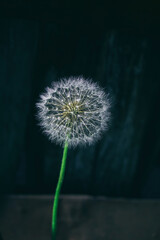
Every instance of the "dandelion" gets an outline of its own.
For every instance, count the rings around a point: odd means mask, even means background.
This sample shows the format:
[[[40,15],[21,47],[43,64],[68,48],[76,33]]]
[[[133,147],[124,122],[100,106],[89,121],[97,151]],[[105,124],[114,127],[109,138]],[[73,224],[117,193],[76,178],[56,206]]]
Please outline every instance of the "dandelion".
[[[90,80],[86,80],[82,77],[71,77],[68,79],[64,79],[59,82],[53,82],[50,88],[47,88],[45,93],[42,94],[38,103],[37,102],[38,112],[38,117],[40,121],[40,124],[44,132],[49,136],[50,140],[60,144],[64,146],[64,149],[60,174],[56,190],[54,203],[53,207],[52,228],[52,240],[56,239],[55,238],[56,226],[56,221],[59,195],[64,176],[68,147],[75,147],[78,145],[84,145],[93,143],[99,139],[103,131],[107,128],[110,117],[110,102],[108,96],[98,84],[94,83]]]
[[[59,82],[53,82],[51,88],[47,88],[45,93],[40,96],[40,100],[37,104],[39,111],[38,115],[40,120],[40,124],[43,128],[45,133],[48,135],[51,140],[64,145],[67,136],[69,135],[68,142],[68,146],[74,146],[87,144],[91,144],[97,140],[98,140],[102,132],[106,129],[108,122],[110,114],[109,113],[110,103],[108,97],[104,92],[97,84],[90,81],[86,81],[81,77],[77,78],[73,78],[65,79]]]

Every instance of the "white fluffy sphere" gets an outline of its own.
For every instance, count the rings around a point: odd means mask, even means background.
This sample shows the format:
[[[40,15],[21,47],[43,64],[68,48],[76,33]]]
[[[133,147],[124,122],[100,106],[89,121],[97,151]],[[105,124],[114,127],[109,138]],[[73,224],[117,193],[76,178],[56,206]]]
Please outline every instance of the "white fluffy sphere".
[[[51,88],[47,88],[44,94],[40,95],[40,99],[37,104],[38,110],[38,117],[40,120],[40,124],[43,128],[44,132],[48,135],[51,140],[64,145],[66,138],[68,138],[68,146],[72,146],[83,145],[87,143],[91,144],[97,140],[100,136],[103,131],[107,128],[110,115],[110,102],[108,97],[100,87],[95,83],[90,80],[86,80],[82,77],[71,77],[67,79],[63,79],[59,82],[53,82]]]

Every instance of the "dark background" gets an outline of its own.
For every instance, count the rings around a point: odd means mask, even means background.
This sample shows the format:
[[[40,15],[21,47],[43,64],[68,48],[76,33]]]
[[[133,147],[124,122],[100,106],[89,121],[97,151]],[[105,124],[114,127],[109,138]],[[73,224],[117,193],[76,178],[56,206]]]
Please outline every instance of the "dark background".
[[[93,146],[71,150],[68,154],[66,173],[62,193],[67,194],[82,194],[101,195],[111,197],[160,198],[160,113],[159,109],[160,97],[160,35],[159,6],[158,1],[130,1],[126,2],[118,1],[54,1],[12,1],[0,1],[0,185],[1,193],[40,194],[54,193],[58,177],[63,149],[48,140],[37,125],[35,104],[41,92],[53,81],[58,81],[61,77],[76,76],[82,75],[87,78],[91,78],[102,86],[112,96],[112,118],[109,129],[98,143]]]

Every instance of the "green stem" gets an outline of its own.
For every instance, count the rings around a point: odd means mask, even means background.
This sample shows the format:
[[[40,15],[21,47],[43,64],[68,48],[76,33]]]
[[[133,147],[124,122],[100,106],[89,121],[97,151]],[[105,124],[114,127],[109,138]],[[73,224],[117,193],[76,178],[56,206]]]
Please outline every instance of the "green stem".
[[[56,189],[54,201],[53,205],[52,218],[52,240],[55,240],[56,236],[56,230],[57,218],[57,214],[58,204],[59,196],[60,192],[64,177],[66,162],[68,147],[68,143],[67,139],[66,139],[64,148],[62,161],[61,166],[59,177]]]

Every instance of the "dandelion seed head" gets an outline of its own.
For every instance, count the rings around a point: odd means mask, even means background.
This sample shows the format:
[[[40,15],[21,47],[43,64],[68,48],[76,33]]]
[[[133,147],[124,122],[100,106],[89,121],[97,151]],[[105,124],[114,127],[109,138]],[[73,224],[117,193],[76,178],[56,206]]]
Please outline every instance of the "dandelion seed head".
[[[62,80],[58,82],[53,82],[50,88],[46,88],[46,92],[40,95],[40,101],[36,104],[38,108],[38,117],[41,125],[45,133],[49,136],[50,140],[60,144],[64,145],[67,136],[68,138],[68,146],[74,146],[80,145],[91,144],[100,138],[102,132],[107,128],[110,117],[110,101],[108,96],[98,85],[90,80],[86,80],[82,77],[70,77],[70,78]]]

